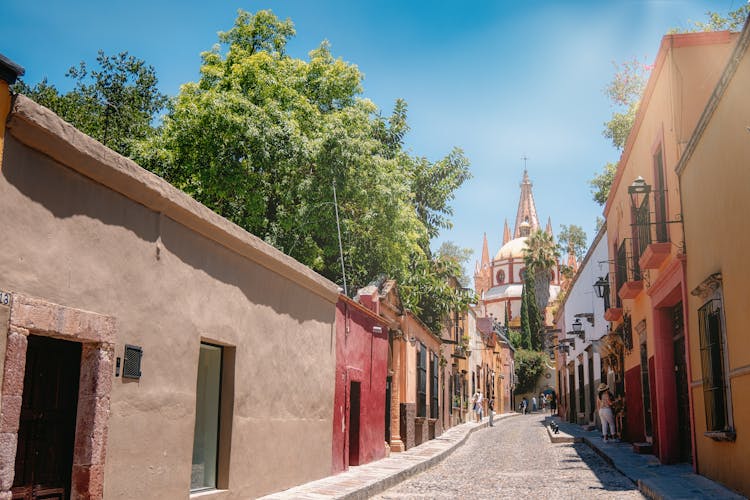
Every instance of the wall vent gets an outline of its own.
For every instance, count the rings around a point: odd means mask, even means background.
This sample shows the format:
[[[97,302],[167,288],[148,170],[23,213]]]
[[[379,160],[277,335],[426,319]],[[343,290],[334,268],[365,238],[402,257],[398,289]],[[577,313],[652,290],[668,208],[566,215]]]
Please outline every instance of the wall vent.
[[[143,353],[142,347],[125,344],[122,378],[140,379],[141,375],[141,361]]]

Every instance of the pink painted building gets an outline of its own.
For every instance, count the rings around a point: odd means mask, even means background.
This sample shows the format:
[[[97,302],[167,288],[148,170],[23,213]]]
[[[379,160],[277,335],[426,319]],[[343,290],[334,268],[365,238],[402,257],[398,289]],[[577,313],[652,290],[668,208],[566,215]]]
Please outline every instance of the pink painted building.
[[[334,401],[332,450],[332,472],[336,473],[344,471],[351,465],[359,465],[383,458],[386,454],[385,441],[385,428],[386,384],[388,357],[388,334],[387,321],[371,310],[341,294],[336,309],[336,375]],[[374,302],[370,306],[377,307],[380,303]]]

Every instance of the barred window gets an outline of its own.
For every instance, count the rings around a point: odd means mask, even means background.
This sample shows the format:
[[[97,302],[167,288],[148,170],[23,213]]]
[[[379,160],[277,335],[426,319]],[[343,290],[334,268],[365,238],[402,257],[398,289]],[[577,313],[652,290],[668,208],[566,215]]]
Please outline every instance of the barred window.
[[[705,303],[698,311],[700,344],[703,385],[707,431],[712,432],[730,430],[727,407],[727,390],[724,361],[724,336],[722,330],[721,310],[722,304],[720,299],[712,299]]]
[[[431,399],[430,408],[430,418],[439,418],[439,403],[438,399],[439,395],[439,358],[435,353],[431,353],[431,382],[430,401]]]
[[[417,417],[426,417],[426,402],[427,380],[427,375],[426,371],[427,367],[427,350],[424,344],[420,343],[417,355],[417,373],[418,377],[417,394]]]

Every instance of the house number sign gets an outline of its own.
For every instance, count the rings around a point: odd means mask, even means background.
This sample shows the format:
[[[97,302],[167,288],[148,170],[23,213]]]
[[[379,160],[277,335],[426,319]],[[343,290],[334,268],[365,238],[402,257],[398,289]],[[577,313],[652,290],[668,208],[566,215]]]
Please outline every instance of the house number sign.
[[[2,305],[9,306],[11,301],[11,294],[7,292],[0,290],[0,305]]]

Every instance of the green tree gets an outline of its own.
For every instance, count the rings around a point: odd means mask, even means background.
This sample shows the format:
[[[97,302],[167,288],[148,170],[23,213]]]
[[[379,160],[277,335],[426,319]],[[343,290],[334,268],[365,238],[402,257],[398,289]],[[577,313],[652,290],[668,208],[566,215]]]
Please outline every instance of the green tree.
[[[558,235],[558,240],[559,250],[561,254],[573,254],[579,261],[583,258],[587,249],[587,237],[585,232],[581,226],[572,224],[570,225],[561,225],[561,229]]]
[[[699,21],[688,22],[692,25],[687,28],[672,28],[669,33],[704,32],[728,30],[731,31],[740,31],[750,14],[750,5],[745,4],[733,11],[728,12],[726,16],[716,12],[710,11],[706,12],[707,21],[703,22]]]
[[[454,312],[464,313],[472,303],[476,303],[476,298],[473,292],[462,289],[455,277],[460,271],[460,265],[451,259],[429,258],[416,253],[412,258],[408,269],[399,282],[399,288],[404,307],[415,313],[434,333],[439,333],[448,315]]]
[[[612,184],[616,174],[617,164],[615,163],[608,162],[600,173],[595,175],[589,182],[593,198],[595,202],[602,206],[606,204]]]
[[[533,350],[519,349],[515,352],[514,361],[515,365],[516,383],[515,393],[520,394],[531,392],[535,389],[537,381],[544,371],[545,367],[545,362],[548,355],[546,353]]]
[[[524,260],[526,267],[526,274],[533,285],[533,291],[538,310],[543,311],[549,300],[549,286],[551,279],[551,272],[557,263],[559,256],[559,250],[551,235],[542,230],[538,230],[529,236],[526,247],[524,250]]]
[[[538,230],[528,237],[527,246],[524,250],[525,273],[524,280],[524,292],[522,300],[522,327],[528,336],[531,349],[540,349],[544,347],[544,322],[543,317],[545,309],[549,301],[549,287],[551,279],[551,271],[557,263],[559,256],[558,248],[551,235],[544,231]],[[526,311],[524,319],[524,307]]]
[[[469,260],[473,254],[473,250],[469,248],[463,248],[451,241],[444,241],[438,249],[436,253],[438,259],[443,260],[450,260],[460,265],[459,274],[455,277],[463,288],[469,285],[470,279],[466,271],[465,267]]]
[[[76,81],[75,89],[61,95],[56,87],[44,79],[32,87],[20,81],[14,86],[15,91],[26,95],[40,104],[50,109],[80,130],[123,155],[132,156],[134,143],[152,135],[154,131],[152,124],[156,116],[167,105],[167,97],[158,91],[158,82],[154,68],[143,61],[124,52],[114,55],[107,55],[100,50],[93,68],[83,61],[68,70],[66,76]]]
[[[291,57],[284,50],[295,31],[292,23],[264,10],[253,14],[241,10],[231,30],[219,34],[219,45],[203,54],[199,81],[184,84],[164,120],[159,134],[140,142],[136,156],[139,162],[223,216],[334,281],[343,283],[333,199],[335,184],[347,281],[353,291],[383,274],[399,279],[404,300],[415,310],[427,315],[433,314],[423,304],[423,295],[443,288],[448,272],[431,258],[428,241],[440,228],[449,227],[453,192],[468,176],[468,161],[458,149],[434,163],[406,153],[402,139],[408,130],[406,102],[398,100],[390,116],[384,117],[373,103],[362,96],[362,75],[357,66],[334,57],[325,41],[304,60]],[[450,297],[442,291],[435,296],[435,317],[451,306]]]

